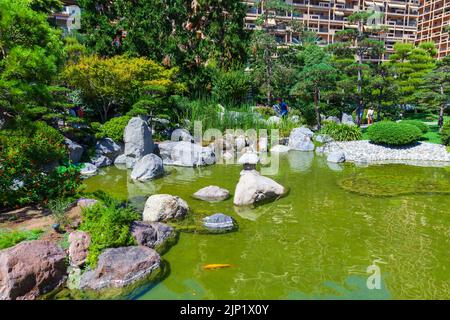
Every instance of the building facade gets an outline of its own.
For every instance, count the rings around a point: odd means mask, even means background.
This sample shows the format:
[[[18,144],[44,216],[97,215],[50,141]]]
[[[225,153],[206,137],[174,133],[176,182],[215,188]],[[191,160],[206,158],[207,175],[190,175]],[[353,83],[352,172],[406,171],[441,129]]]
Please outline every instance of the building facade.
[[[336,32],[349,28],[356,28],[357,26],[350,23],[347,18],[353,13],[370,9],[382,13],[381,18],[371,22],[379,27],[383,27],[384,31],[372,36],[385,43],[386,51],[383,59],[387,59],[392,52],[394,43],[399,42],[415,43],[418,25],[420,0],[377,0],[373,1],[363,0],[285,0],[290,6],[290,11],[271,13],[274,14],[273,24],[277,42],[281,44],[295,43],[299,41],[298,36],[285,25],[288,21],[293,20],[299,21],[308,29],[316,32],[321,39],[320,43],[324,45],[334,42]],[[248,9],[246,19],[246,27],[250,29],[256,28],[256,21],[260,15],[264,15],[264,2],[247,1]],[[450,0],[439,0],[443,2]]]
[[[426,41],[432,41],[435,43],[438,50],[438,59],[450,54],[450,0],[421,0],[421,5],[419,9],[419,20],[416,40],[418,43]]]

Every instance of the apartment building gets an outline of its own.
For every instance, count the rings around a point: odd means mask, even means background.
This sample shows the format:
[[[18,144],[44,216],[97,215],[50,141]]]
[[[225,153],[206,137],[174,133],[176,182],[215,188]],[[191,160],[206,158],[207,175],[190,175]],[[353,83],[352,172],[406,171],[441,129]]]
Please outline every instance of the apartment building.
[[[386,52],[383,59],[387,59],[389,55],[393,52],[393,45],[397,42],[404,42],[415,43],[419,16],[419,0],[376,0],[372,1],[364,0],[286,0],[286,3],[291,5],[290,11],[280,12],[272,12],[276,16],[268,22],[273,24],[273,30],[276,36],[276,40],[280,45],[299,42],[298,35],[293,32],[286,23],[291,20],[296,20],[302,22],[305,27],[316,32],[321,39],[320,43],[325,45],[334,42],[336,32],[345,29],[358,27],[348,22],[348,17],[355,12],[370,9],[383,13],[378,21],[373,21],[374,24],[384,26],[385,31],[372,36],[373,37],[384,42],[386,47]],[[264,14],[264,1],[257,2],[252,0],[246,2],[248,9],[246,19],[246,27],[250,29],[256,28],[256,20],[260,15]],[[446,1],[450,2],[450,0],[439,0]]]
[[[436,44],[438,51],[438,59],[450,54],[450,35],[449,31],[450,25],[450,0],[421,0],[421,5],[419,9],[419,18],[416,42],[432,41]]]

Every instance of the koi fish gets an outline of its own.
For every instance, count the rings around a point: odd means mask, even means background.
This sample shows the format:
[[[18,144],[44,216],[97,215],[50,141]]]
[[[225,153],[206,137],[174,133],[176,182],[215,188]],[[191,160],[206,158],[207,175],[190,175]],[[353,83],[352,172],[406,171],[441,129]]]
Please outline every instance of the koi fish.
[[[204,265],[203,268],[205,270],[214,270],[218,269],[227,268],[233,266],[230,264],[206,264],[208,265]]]

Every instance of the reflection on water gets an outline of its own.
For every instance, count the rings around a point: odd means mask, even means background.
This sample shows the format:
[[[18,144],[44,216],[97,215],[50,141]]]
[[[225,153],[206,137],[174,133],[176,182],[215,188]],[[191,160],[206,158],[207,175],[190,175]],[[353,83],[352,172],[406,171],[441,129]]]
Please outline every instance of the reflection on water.
[[[239,225],[239,231],[227,234],[211,235],[182,233],[178,244],[162,257],[170,264],[171,274],[164,280],[137,298],[144,299],[295,299],[325,298],[329,299],[450,298],[449,268],[450,226],[450,196],[443,194],[412,194],[387,197],[368,196],[345,190],[338,186],[340,180],[365,174],[371,179],[389,175],[393,182],[413,183],[423,176],[431,183],[450,179],[449,168],[430,168],[396,165],[360,167],[349,164],[330,165],[324,157],[315,156],[312,152],[291,152],[280,156],[280,171],[271,177],[290,189],[289,195],[275,202],[252,209],[233,207],[232,198],[222,202],[210,203],[191,198],[194,192],[207,185],[217,185],[228,189],[233,194],[242,166],[230,165],[219,165],[203,168],[188,168],[166,167],[168,173],[165,177],[146,183],[134,183],[128,179],[129,171],[112,168],[103,169],[104,174],[86,179],[87,191],[102,189],[120,198],[127,198],[142,208],[147,196],[156,193],[167,193],[180,196],[188,202],[194,214],[208,214],[222,212],[233,217]],[[382,289],[369,290],[366,285],[368,275],[365,269],[376,261],[380,268]],[[204,270],[202,266],[210,263],[229,263],[231,268],[209,271]]]

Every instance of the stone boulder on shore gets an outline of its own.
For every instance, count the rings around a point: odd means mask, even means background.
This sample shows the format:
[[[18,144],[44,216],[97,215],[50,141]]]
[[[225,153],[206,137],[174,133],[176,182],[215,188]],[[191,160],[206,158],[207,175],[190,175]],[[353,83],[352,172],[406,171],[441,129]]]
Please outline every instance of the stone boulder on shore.
[[[128,247],[123,247],[106,249],[100,254],[96,269],[85,271],[81,276],[79,284],[79,289],[84,290],[101,290],[111,288],[123,288],[146,278],[151,275],[154,271],[160,267],[161,259],[158,253],[153,249],[143,246],[132,246]]]
[[[255,170],[242,170],[240,178],[235,190],[233,203],[237,206],[255,205],[256,204],[277,199],[286,193],[286,190],[283,186],[271,179],[263,176]]]
[[[88,233],[81,231],[75,231],[69,234],[69,252],[70,264],[73,266],[80,267],[85,264],[91,239],[90,235]]]
[[[289,146],[291,150],[306,151],[313,151],[314,149],[314,144],[311,139],[313,137],[314,133],[309,129],[305,127],[299,127],[301,128],[296,128],[291,131],[289,138],[289,142],[288,146]]]
[[[65,143],[69,151],[69,158],[72,163],[79,163],[80,161],[84,150],[82,146],[79,144],[67,138],[64,138]]]
[[[148,154],[152,153],[154,149],[154,145],[151,131],[146,121],[139,117],[132,117],[125,128],[124,133],[124,140],[125,146],[124,151],[124,155],[126,158],[126,164],[127,168],[133,168],[135,164],[139,159]]]
[[[173,196],[168,194],[157,194],[149,197],[146,202],[143,213],[143,220],[145,221],[152,222],[165,221],[173,219],[178,219],[182,218],[189,212],[189,208],[188,204],[184,200],[177,196]]]
[[[0,300],[25,300],[35,299],[60,287],[65,282],[66,276],[66,253],[62,248],[53,242],[41,240],[25,241],[12,247],[0,251]]]
[[[148,247],[154,249],[158,251],[159,253],[161,248],[163,250],[167,242],[171,242],[171,240],[176,238],[176,232],[173,227],[163,223],[157,222],[134,221],[130,227],[130,231],[137,244]]]
[[[114,161],[116,157],[120,155],[122,152],[122,147],[113,140],[110,138],[103,138],[99,140],[96,143],[95,150],[96,148],[96,154],[102,155],[107,157],[112,161]]]

